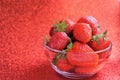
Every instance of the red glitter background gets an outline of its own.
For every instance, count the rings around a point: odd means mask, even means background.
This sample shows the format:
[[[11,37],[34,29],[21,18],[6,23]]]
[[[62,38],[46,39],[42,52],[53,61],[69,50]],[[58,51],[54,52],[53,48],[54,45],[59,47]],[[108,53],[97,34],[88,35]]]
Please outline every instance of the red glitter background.
[[[47,34],[51,26],[54,22],[54,20],[60,20],[64,18],[69,18],[76,22],[82,16],[87,15],[91,15],[97,18],[100,24],[102,29],[107,29],[111,42],[112,40],[113,46],[112,54],[110,57],[109,61],[101,71],[94,76],[85,80],[120,80],[120,41],[120,36],[119,38],[120,30],[120,12],[119,14],[120,9],[118,0],[66,0],[0,0],[0,80],[69,80],[57,74],[50,66],[47,61],[45,54],[46,49],[43,47],[43,43],[44,35]],[[47,50],[49,53],[50,51]]]

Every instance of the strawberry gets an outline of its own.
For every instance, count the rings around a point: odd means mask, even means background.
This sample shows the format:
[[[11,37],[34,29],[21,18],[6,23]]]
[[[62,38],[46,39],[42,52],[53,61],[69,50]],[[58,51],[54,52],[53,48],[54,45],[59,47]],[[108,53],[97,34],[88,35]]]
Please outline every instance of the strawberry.
[[[85,17],[81,17],[78,22],[79,23],[88,23],[92,29],[92,34],[95,35],[98,33],[100,25],[99,25],[97,20],[92,16],[83,16]]]
[[[97,55],[99,55],[99,59],[103,59],[99,61],[103,61],[104,59],[109,57],[111,53],[111,50],[107,50],[107,51],[102,52]]]
[[[75,23],[70,19],[68,19],[64,20],[66,19],[59,21],[61,22],[56,21],[56,24],[53,24],[53,26],[50,30],[49,34],[51,35],[49,36],[53,36],[56,32],[66,32],[67,34],[71,34],[72,30],[73,30],[74,26]]]
[[[107,31],[105,31],[105,32],[96,36],[92,36],[92,39],[89,43],[90,46],[96,51],[101,50],[106,48],[110,45],[110,41],[107,39],[105,37],[107,33]]]
[[[74,66],[69,63],[67,59],[59,59],[58,62],[57,67],[61,70],[65,71],[69,71],[69,70],[73,69]]]
[[[96,51],[101,50],[106,48],[109,47],[110,43],[110,41],[105,38],[101,38],[97,41],[92,41],[88,44]]]
[[[85,67],[88,66],[96,66],[98,63],[98,54],[94,54],[94,51],[86,44],[78,42],[76,42],[73,44],[73,48],[72,46],[71,50],[68,51],[67,56],[68,60],[70,63],[71,64],[77,66]]]
[[[51,27],[50,32],[49,31],[50,36],[52,36],[56,33],[57,33],[56,27]]]
[[[53,58],[53,63],[55,66],[56,64],[58,68],[63,71],[71,71],[69,70],[73,69],[74,66],[69,63],[66,57],[66,54],[57,53],[55,56],[54,60]]]
[[[87,44],[81,43],[77,41],[75,42],[74,43],[71,49],[72,51],[76,51],[87,52],[93,52],[93,49],[88,46]]]
[[[51,38],[47,44],[48,46],[54,49],[61,50],[65,48],[69,42],[69,38],[65,32],[58,32],[54,34]]]
[[[83,23],[79,23],[77,24],[76,24],[73,30],[73,35],[75,38],[76,39],[81,42],[84,43],[86,43],[90,41],[92,37],[92,31],[89,25],[90,24]]]
[[[98,54],[93,53],[89,53],[85,52],[87,53],[83,52],[78,52],[70,51],[72,52],[68,52],[67,56],[68,60],[70,63],[71,64],[77,66],[85,67],[88,66],[88,67],[91,66],[96,66],[98,63],[98,57],[99,59]]]
[[[107,32],[105,32],[96,36],[93,36],[91,41],[88,43],[91,47],[93,49],[96,51],[102,50],[110,46],[110,40],[109,40],[105,37]],[[100,59],[103,59],[109,56],[110,54],[110,50],[109,50],[102,52],[98,54]]]
[[[75,72],[79,74],[88,74],[95,73],[97,68],[96,66],[94,67],[77,67],[74,69],[74,73]]]

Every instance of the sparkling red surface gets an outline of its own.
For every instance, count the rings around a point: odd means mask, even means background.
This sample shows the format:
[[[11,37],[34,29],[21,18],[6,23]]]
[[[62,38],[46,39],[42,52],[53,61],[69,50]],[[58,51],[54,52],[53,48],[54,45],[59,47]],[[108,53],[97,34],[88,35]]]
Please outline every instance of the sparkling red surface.
[[[0,80],[69,80],[57,74],[50,66],[47,61],[47,57],[44,54],[47,52],[52,53],[43,47],[43,43],[44,35],[49,33],[48,31],[50,30],[51,26],[54,22],[54,20],[60,20],[64,18],[70,18],[74,21],[77,22],[78,19],[82,16],[87,15],[91,15],[95,17],[96,17],[100,24],[103,31],[103,29],[107,29],[109,37],[113,44],[113,48],[112,53],[108,62],[104,67],[103,69],[99,71],[96,75],[86,80],[120,80],[120,36],[119,38],[120,32],[120,12],[119,14],[120,9],[118,0],[65,0],[15,0],[0,0]]]

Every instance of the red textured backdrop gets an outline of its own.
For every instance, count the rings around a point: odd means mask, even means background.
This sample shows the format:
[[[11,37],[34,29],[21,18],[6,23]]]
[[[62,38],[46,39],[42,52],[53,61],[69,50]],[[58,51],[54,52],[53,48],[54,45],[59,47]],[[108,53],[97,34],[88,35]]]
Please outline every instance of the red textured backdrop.
[[[48,63],[45,55],[44,54],[46,49],[43,47],[43,43],[44,35],[49,33],[48,32],[48,31],[53,23],[54,23],[54,20],[60,20],[64,18],[70,18],[74,21],[76,22],[81,16],[87,15],[91,15],[97,18],[100,24],[102,29],[107,29],[109,34],[109,36],[113,44],[113,47],[112,54],[109,61],[103,69],[98,73],[94,76],[86,80],[120,80],[120,35],[119,37],[120,31],[120,15],[119,11],[120,9],[118,0],[0,0],[0,80],[70,80],[60,76],[52,69]]]

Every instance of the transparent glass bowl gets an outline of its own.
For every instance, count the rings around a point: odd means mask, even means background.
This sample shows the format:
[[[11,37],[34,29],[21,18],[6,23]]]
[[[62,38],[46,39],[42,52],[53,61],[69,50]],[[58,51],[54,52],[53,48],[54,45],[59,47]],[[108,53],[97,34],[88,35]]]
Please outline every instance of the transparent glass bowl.
[[[104,66],[108,59],[111,53],[112,47],[112,43],[110,43],[110,45],[105,49],[99,51],[95,51],[94,53],[99,55],[99,60],[97,66],[94,67],[96,68],[94,68],[88,73],[82,74],[84,73],[78,74],[76,73],[63,71],[58,68],[57,69],[57,65],[56,67],[52,62],[52,60],[54,56],[53,55],[49,53],[45,53],[46,55],[47,56],[52,68],[59,74],[67,78],[74,79],[84,79],[92,76],[98,72],[98,71],[102,69],[103,65]],[[45,44],[43,45],[49,50],[56,53],[56,54],[59,53],[64,54],[66,53],[58,50],[56,50],[51,48]]]

